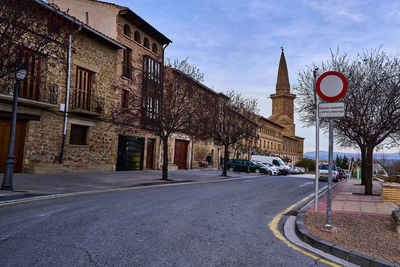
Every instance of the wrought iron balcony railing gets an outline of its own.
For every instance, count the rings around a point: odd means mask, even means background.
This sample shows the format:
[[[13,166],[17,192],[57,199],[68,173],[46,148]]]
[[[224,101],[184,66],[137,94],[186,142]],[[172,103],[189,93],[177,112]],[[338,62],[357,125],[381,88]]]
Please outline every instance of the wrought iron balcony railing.
[[[54,84],[49,84],[41,83],[40,86],[31,86],[21,81],[20,85],[19,94],[19,98],[24,99],[51,104],[57,104],[58,96],[59,93],[58,86]],[[8,86],[0,86],[0,94],[8,95],[12,96],[14,88],[15,87],[10,85]]]
[[[85,92],[77,90],[72,91],[71,105],[72,109],[76,111],[91,112],[100,114],[104,113],[104,103],[105,99],[101,97],[91,95],[90,93]]]

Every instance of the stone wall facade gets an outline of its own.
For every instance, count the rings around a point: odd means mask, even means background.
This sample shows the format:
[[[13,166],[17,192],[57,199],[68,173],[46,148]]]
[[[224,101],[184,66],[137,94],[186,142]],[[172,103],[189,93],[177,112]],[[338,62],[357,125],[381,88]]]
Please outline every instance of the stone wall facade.
[[[41,81],[43,85],[41,90],[47,90],[48,85],[56,86],[58,93],[57,104],[51,104],[25,99],[19,99],[18,115],[33,116],[38,119],[27,119],[26,124],[22,171],[34,173],[44,172],[79,171],[97,170],[108,171],[115,170],[116,153],[115,132],[115,127],[110,119],[112,109],[115,104],[115,90],[118,48],[83,30],[74,36],[72,47],[72,52],[69,103],[69,112],[64,149],[63,164],[59,164],[64,127],[64,113],[59,105],[66,103],[67,66],[66,62],[57,60],[48,55],[42,61],[42,76]],[[100,113],[79,110],[73,107],[72,103],[74,91],[77,85],[76,78],[77,68],[81,68],[90,72],[91,80],[91,97],[97,97],[103,99],[104,105]],[[80,145],[70,144],[71,130],[71,124],[87,127],[86,143]],[[11,112],[11,104],[0,101],[0,111]]]

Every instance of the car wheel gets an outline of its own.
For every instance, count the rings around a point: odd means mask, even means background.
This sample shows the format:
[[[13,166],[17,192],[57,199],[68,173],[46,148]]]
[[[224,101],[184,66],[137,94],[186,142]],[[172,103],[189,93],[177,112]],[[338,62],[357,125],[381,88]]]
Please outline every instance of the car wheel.
[[[230,172],[233,172],[234,170],[233,166],[232,168],[231,166],[229,169]]]
[[[267,171],[267,175],[272,175],[272,172],[271,171]]]
[[[259,169],[255,169],[255,173],[260,173],[260,170]]]

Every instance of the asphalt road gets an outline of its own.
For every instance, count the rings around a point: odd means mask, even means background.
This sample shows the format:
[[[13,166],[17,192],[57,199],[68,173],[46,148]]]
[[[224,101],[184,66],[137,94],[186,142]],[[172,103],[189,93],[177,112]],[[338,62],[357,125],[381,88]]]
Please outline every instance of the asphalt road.
[[[292,176],[260,176],[256,178],[212,183],[176,185],[165,187],[149,187],[124,191],[100,193],[37,201],[0,207],[0,266],[316,266],[324,265],[301,253],[294,250],[275,237],[267,225],[275,215],[313,192],[313,180]],[[321,186],[327,183],[321,182]]]

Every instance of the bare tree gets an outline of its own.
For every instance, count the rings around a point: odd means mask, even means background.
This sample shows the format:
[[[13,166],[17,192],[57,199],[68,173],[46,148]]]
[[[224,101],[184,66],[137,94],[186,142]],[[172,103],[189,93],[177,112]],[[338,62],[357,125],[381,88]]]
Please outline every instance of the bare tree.
[[[168,67],[176,69],[187,75],[195,80],[199,82],[203,82],[204,80],[204,73],[201,72],[200,69],[193,65],[189,64],[188,59],[188,58],[181,60],[178,59],[172,60],[168,58],[167,57],[165,65]]]
[[[153,101],[152,107],[148,105],[143,114],[144,123],[150,131],[159,136],[163,146],[163,156],[162,179],[168,181],[168,141],[171,136],[176,133],[182,133],[194,136],[205,136],[204,127],[200,126],[205,124],[205,110],[209,107],[210,103],[198,88],[195,82],[187,75],[176,69],[166,67],[164,71],[164,83],[161,97],[157,92],[147,97],[161,100],[159,104]]]
[[[312,75],[314,67],[318,67],[321,73],[330,70],[341,72],[348,79],[348,89],[346,94],[342,99],[346,108],[345,117],[335,120],[335,133],[337,142],[343,146],[358,146],[361,152],[361,163],[363,184],[365,184],[365,194],[372,194],[372,169],[373,149],[384,144],[400,130],[400,60],[396,57],[390,56],[379,49],[361,53],[352,59],[346,54],[340,55],[338,51],[331,54],[331,59],[318,66],[314,65],[299,72],[298,84],[295,89],[297,94],[300,106],[300,117],[307,125],[312,125],[315,120],[315,106],[313,102],[314,94],[312,85],[313,79]],[[322,126],[326,128],[327,122],[322,120]]]
[[[222,176],[227,176],[227,164],[229,157],[229,148],[240,147],[244,140],[256,137],[256,132],[258,125],[255,121],[255,115],[258,111],[256,99],[245,98],[231,90],[225,95],[229,98],[225,101],[221,102],[217,106],[217,110],[213,113],[218,115],[213,117],[213,126],[211,135],[212,135],[216,143],[222,145],[224,148],[224,160]]]
[[[122,89],[121,86],[116,86],[117,91],[128,94],[124,97],[122,94],[120,103],[116,103],[112,113],[112,117],[113,122],[121,127],[129,126],[135,128],[146,129],[159,137],[163,147],[162,168],[162,180],[168,180],[168,167],[169,163],[168,154],[168,142],[173,134],[182,133],[199,139],[206,138],[207,134],[207,129],[210,122],[206,119],[212,117],[209,110],[215,110],[213,106],[216,100],[202,90],[203,85],[199,82],[203,76],[197,67],[189,65],[188,60],[170,62],[164,67],[158,62],[150,58],[145,58],[143,67],[138,64],[131,66],[135,70],[143,69],[142,78],[142,90],[138,92],[135,87],[130,87]],[[134,78],[139,81],[139,76]]]
[[[7,80],[9,74],[7,68],[13,67],[17,61],[21,58],[21,53],[31,53],[43,55],[50,55],[64,61],[66,55],[65,50],[68,44],[68,35],[72,33],[75,28],[72,23],[67,21],[59,14],[48,8],[49,7],[45,2],[38,0],[2,0],[0,3],[0,79]]]

